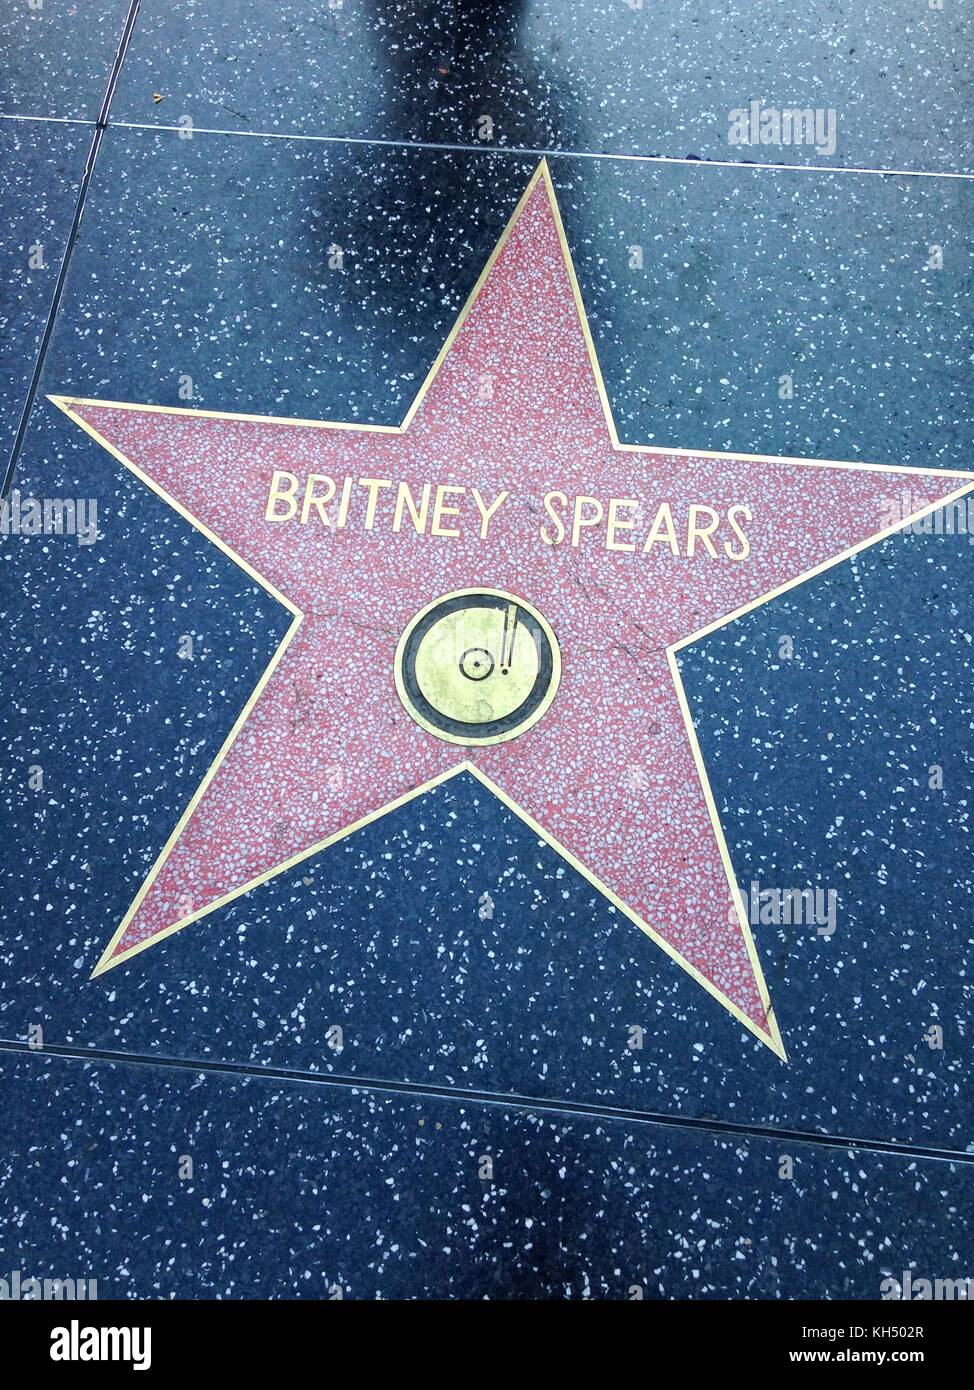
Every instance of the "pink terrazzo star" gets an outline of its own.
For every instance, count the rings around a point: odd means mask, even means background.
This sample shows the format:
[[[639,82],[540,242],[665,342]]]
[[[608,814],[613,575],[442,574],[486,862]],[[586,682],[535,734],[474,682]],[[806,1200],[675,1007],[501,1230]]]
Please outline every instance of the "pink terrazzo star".
[[[618,447],[580,319],[547,170],[540,168],[445,358],[404,428],[385,432],[58,399],[61,406],[287,600],[298,615],[267,681],[167,846],[97,969],[106,969],[245,890],[458,765],[472,765],[759,1038],[783,1052],[753,943],[728,881],[729,862],[682,696],[674,645],[882,531],[887,500],[908,486],[918,508],[957,491],[957,479],[781,461],[688,456]],[[416,612],[444,593],[473,587],[507,590],[525,599],[548,619],[560,644],[563,678],[553,705],[533,728],[508,743],[465,751],[417,727],[398,699],[393,676],[397,641]],[[299,504],[308,475],[352,481],[344,524],[337,525],[339,500],[283,523],[264,518],[274,471],[300,479]],[[456,535],[420,534],[408,514],[392,529],[398,482],[455,486],[439,527]],[[611,538],[633,549],[607,549],[604,517],[571,540],[571,502],[577,496],[628,499]],[[566,496],[569,533],[560,545],[543,543],[543,496],[555,489]],[[723,527],[687,556],[686,519],[691,504],[718,512]],[[748,557],[729,558],[724,542],[736,543],[724,520],[732,506],[747,507]],[[671,503],[678,556],[665,533],[644,553],[646,534],[663,501]],[[483,536],[472,488],[488,503],[506,491]],[[393,482],[376,490],[371,529],[364,477]],[[595,503],[581,506],[583,521],[598,515]]]

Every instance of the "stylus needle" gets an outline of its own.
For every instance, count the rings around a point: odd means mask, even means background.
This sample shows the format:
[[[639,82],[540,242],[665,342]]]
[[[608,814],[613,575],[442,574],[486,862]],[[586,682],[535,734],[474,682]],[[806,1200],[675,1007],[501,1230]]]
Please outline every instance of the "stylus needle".
[[[503,670],[507,670],[513,663],[514,646],[518,616],[517,605],[512,603],[508,605],[505,615],[502,643],[501,664]]]

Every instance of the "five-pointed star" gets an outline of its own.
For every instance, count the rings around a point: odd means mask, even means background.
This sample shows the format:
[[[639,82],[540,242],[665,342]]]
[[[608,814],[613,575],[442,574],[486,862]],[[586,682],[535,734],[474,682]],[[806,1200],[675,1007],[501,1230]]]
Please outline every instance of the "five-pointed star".
[[[905,483],[923,511],[970,489],[937,473],[850,465],[637,448],[618,441],[546,166],[541,164],[402,425],[370,428],[53,397],[60,407],[278,598],[294,615],[293,623],[102,957],[95,974],[114,966],[458,771],[473,773],[531,825],[761,1040],[785,1056],[679,676],[679,648],[888,533],[882,511]],[[534,605],[557,634],[563,675],[554,703],[532,728],[506,743],[463,751],[413,722],[397,695],[393,666],[400,636],[419,610],[442,594],[477,587],[511,593]],[[724,527],[688,554],[687,517],[692,506]],[[276,472],[279,517],[289,512],[287,474],[297,481],[289,520],[267,519]],[[417,517],[399,500],[403,481],[418,506],[429,483],[430,508]],[[733,507],[748,539],[748,554],[726,521]],[[674,525],[658,523],[664,501]]]

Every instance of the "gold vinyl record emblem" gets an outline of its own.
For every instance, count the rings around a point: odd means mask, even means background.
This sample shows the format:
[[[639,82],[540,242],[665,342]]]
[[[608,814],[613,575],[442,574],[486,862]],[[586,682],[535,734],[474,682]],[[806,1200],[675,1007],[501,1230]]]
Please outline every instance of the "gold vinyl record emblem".
[[[532,727],[550,707],[560,682],[560,655],[555,635],[544,617],[522,599],[498,590],[468,589],[444,595],[418,613],[404,630],[396,652],[395,677],[399,697],[411,717],[426,731],[449,742],[466,745],[491,745],[513,739]]]

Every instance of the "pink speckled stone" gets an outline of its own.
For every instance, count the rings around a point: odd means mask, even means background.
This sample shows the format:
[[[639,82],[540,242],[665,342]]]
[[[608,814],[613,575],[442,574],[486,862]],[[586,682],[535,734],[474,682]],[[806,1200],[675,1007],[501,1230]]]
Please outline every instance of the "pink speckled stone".
[[[417,728],[397,700],[392,669],[398,637],[417,610],[446,591],[477,586],[510,590],[540,609],[557,633],[563,664],[562,685],[551,709],[531,731],[503,745],[470,750],[469,758],[764,1032],[765,1012],[740,927],[732,918],[728,885],[667,662],[665,647],[881,529],[886,500],[903,486],[883,473],[617,451],[612,446],[543,183],[539,183],[412,424],[403,436],[82,405],[79,415],[305,612],[305,620],[115,950],[126,951],[463,760],[465,752]],[[505,488],[511,493],[482,541],[475,505],[466,499],[458,539],[417,535],[408,520],[398,534],[390,529],[394,493],[381,496],[375,530],[363,529],[364,493],[356,492],[346,529],[264,521],[271,474],[274,470],[399,480],[476,486],[488,501]],[[749,559],[674,558],[663,544],[644,557],[637,549],[661,501],[671,501],[678,524],[690,503],[751,508]],[[552,490],[640,499],[643,516],[635,554],[606,551],[599,528],[584,532],[579,549],[541,543],[542,496]],[[950,493],[952,480],[911,474],[908,488],[918,504]]]

